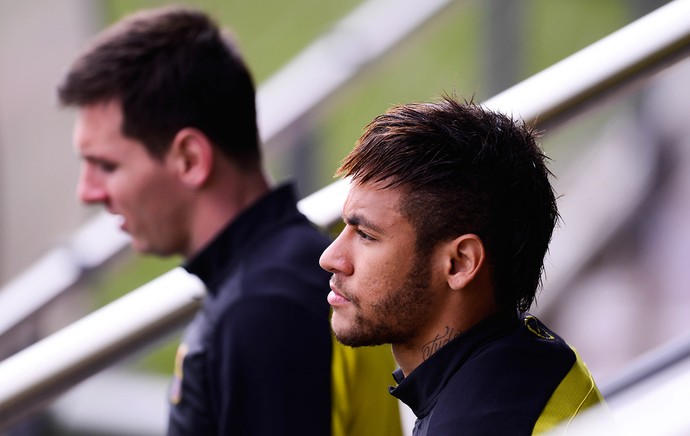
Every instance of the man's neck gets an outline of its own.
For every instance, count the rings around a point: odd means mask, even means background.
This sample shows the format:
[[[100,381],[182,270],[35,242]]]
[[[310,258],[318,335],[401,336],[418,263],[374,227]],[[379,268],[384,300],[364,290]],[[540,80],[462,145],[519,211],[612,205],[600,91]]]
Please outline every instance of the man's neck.
[[[437,318],[441,321],[437,323],[418,338],[404,343],[392,344],[392,351],[395,359],[405,376],[409,374],[426,360],[430,358],[439,350],[462,333],[483,320],[496,313],[497,309],[492,301],[482,305],[468,304],[464,306],[469,309],[445,321],[441,318]]]
[[[196,205],[195,221],[191,224],[193,239],[190,243],[190,249],[185,257],[189,258],[198,252],[210,242],[224,228],[239,215],[267,193],[270,189],[269,182],[260,171],[255,172],[237,174],[233,177],[224,177],[216,182],[198,201]]]
[[[410,373],[423,362],[429,358],[449,342],[456,338],[462,331],[462,329],[446,325],[436,329],[435,333],[431,333],[425,336],[425,340],[402,344],[392,344],[392,351],[395,359],[405,376]]]

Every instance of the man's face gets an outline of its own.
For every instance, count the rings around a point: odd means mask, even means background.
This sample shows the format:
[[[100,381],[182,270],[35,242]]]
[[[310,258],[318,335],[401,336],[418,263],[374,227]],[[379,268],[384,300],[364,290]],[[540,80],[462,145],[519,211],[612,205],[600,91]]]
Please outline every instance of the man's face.
[[[330,283],[332,290],[327,299],[333,308],[332,327],[338,340],[347,345],[354,346],[411,343],[423,335],[434,310],[435,301],[434,294],[438,285],[434,283],[431,256],[424,258],[418,255],[415,248],[415,232],[410,222],[400,214],[398,205],[401,197],[400,189],[381,189],[378,183],[352,184],[343,209],[345,227],[340,235],[321,255],[320,266],[333,274]]]
[[[79,110],[74,130],[74,145],[77,153],[82,159],[77,195],[82,202],[89,204],[103,204],[107,211],[122,217],[121,228],[132,236],[134,248],[138,251],[163,255],[184,253],[186,244],[184,191],[176,177],[174,165],[167,157],[161,161],[154,159],[147,151],[141,142],[124,136],[121,131],[123,116],[120,103],[115,101],[84,106]]]

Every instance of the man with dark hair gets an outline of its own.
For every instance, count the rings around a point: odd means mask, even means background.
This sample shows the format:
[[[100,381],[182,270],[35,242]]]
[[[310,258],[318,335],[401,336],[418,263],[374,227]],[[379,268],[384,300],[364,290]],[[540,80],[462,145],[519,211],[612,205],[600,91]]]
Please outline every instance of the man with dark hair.
[[[188,9],[166,8],[133,14],[107,29],[75,60],[58,89],[61,103],[78,108],[74,134],[75,149],[83,161],[77,194],[84,203],[101,204],[111,213],[121,216],[121,228],[131,235],[134,248],[142,252],[186,257],[185,268],[202,279],[209,291],[202,308],[187,329],[176,360],[168,435],[326,435],[331,433],[332,337],[329,326],[329,307],[326,300],[328,274],[319,268],[318,259],[328,242],[296,209],[296,198],[289,184],[272,189],[263,171],[256,123],[255,92],[252,79],[232,39],[224,35],[204,13]],[[333,434],[342,435],[350,417],[334,413]],[[383,413],[386,419],[397,419],[397,415]]]
[[[414,435],[537,434],[573,417],[583,409],[602,400],[591,375],[573,349],[528,312],[540,281],[544,257],[559,215],[544,156],[536,143],[533,130],[507,117],[469,102],[460,103],[449,97],[438,103],[412,104],[394,107],[373,120],[337,172],[353,179],[343,210],[344,230],[320,258],[321,266],[332,274],[328,299],[333,309],[331,325],[339,342],[355,347],[389,343],[400,368],[394,374],[397,385],[390,393],[411,407],[417,418]]]

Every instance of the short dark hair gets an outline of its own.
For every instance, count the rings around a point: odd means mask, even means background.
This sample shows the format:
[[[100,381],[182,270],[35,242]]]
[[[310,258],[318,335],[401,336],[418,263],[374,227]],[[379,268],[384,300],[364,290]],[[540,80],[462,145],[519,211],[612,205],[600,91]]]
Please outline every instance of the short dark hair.
[[[233,39],[227,34],[223,34],[215,23],[205,14],[196,10],[175,7],[142,11],[129,16],[105,30],[74,62],[57,89],[60,103],[67,106],[83,106],[116,100],[122,102],[123,118],[123,135],[142,141],[151,155],[160,159],[166,154],[175,135],[181,128],[194,127],[204,132],[214,144],[228,156],[248,164],[257,164],[260,158],[256,121],[255,92],[253,81]]]
[[[392,108],[372,121],[338,170],[337,175],[352,177],[354,183],[379,182],[386,188],[401,188],[404,193],[399,207],[402,215],[410,220],[415,229],[417,251],[428,254],[439,243],[467,233],[477,234],[485,245],[495,291],[496,302],[501,307],[514,307],[526,312],[533,302],[540,281],[544,259],[558,216],[556,200],[545,162],[547,158],[536,143],[537,132],[534,128],[469,101],[458,102],[454,97],[446,96],[440,102],[407,104]]]

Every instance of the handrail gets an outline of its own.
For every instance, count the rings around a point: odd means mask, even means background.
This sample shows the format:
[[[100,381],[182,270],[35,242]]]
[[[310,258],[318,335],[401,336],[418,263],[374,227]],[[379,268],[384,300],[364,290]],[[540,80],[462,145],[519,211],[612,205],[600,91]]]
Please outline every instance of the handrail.
[[[571,436],[606,435],[690,435],[690,421],[687,414],[687,407],[690,402],[690,359],[686,359],[672,362],[647,374],[641,379],[637,380],[633,386],[606,397],[606,402],[589,409],[573,420],[557,427],[547,433],[548,436],[567,435]],[[656,360],[654,354],[660,350],[655,350],[648,356],[644,356],[633,362],[633,366],[648,360]],[[682,342],[690,343],[687,337]]]
[[[600,386],[601,393],[609,400],[626,392],[627,389],[654,375],[663,370],[665,370],[685,361],[690,361],[690,335],[686,334],[668,343],[654,349],[638,357],[622,371],[613,378]]]
[[[565,60],[487,101],[485,105],[498,110],[517,113],[528,121],[535,121],[539,124],[562,122],[584,108],[585,104],[644,77],[686,54],[690,44],[690,21],[684,18],[690,16],[690,0],[675,0]],[[95,326],[85,322],[78,322],[0,363],[0,411],[9,410],[17,403],[34,404],[54,392],[44,392],[31,388],[11,390],[6,386],[17,386],[17,379],[34,379],[32,383],[24,382],[24,386],[41,386],[43,381],[60,377],[60,372],[47,367],[45,372],[18,371],[17,368],[44,367],[46,343],[67,343]],[[339,220],[339,211],[346,189],[341,189],[338,195],[328,196],[328,210],[318,215],[322,223],[331,223]],[[91,373],[103,363],[93,355],[81,357],[80,374],[71,374],[69,378],[53,385],[64,387],[70,382]],[[135,310],[135,296],[126,296],[114,303],[118,309],[105,308],[125,319],[130,310]],[[141,326],[167,327],[180,321],[170,322],[169,313],[158,313]],[[192,285],[166,289],[160,301],[177,299],[181,294],[188,295]],[[120,341],[100,344],[114,354],[126,352],[129,348]],[[310,207],[302,207],[310,219],[317,213]],[[103,312],[98,311],[87,318],[93,323]],[[626,49],[632,52],[613,63]],[[561,86],[567,86],[570,91],[563,93],[558,92]],[[149,283],[154,288],[162,287],[158,281]],[[9,416],[0,412],[0,423]],[[601,66],[603,71],[587,74]],[[637,46],[630,50],[631,43],[640,45],[641,49]],[[309,205],[309,197],[300,204]],[[67,348],[61,348],[63,354],[67,354]]]
[[[585,48],[488,100],[484,103],[487,107],[514,114],[529,123],[535,123],[544,128],[556,125],[602,99],[636,83],[640,80],[686,56],[690,50],[690,24],[688,20],[690,5],[686,0],[674,0]]]
[[[68,242],[49,251],[24,272],[6,284],[0,291],[0,309],[3,313],[0,317],[0,343],[24,322],[66,290],[76,285],[86,271],[104,264],[126,248],[129,243],[129,237],[118,229],[115,217],[104,212],[93,218],[78,230]],[[0,358],[6,357],[7,350],[0,349]],[[27,294],[31,294],[31,298],[27,298]],[[98,245],[92,242],[98,240]]]
[[[197,311],[205,293],[205,287],[200,280],[178,267],[166,273],[108,305],[94,312],[41,341],[0,362],[0,424],[12,423],[42,404],[45,400],[84,379],[84,374],[92,374],[130,353],[131,350],[158,338],[178,327]]]

